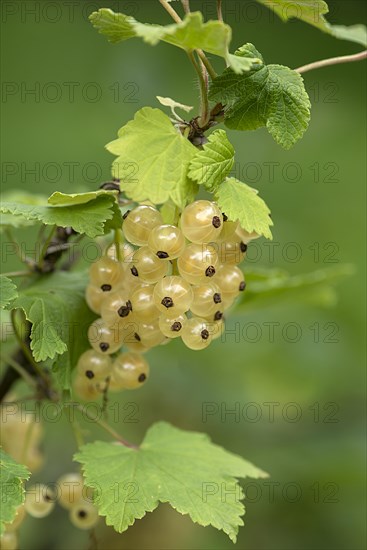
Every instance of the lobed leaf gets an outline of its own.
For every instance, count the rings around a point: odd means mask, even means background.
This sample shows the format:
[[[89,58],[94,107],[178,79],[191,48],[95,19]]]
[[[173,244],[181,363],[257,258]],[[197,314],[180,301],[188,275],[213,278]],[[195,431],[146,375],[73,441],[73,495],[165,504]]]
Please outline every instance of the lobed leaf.
[[[152,46],[163,41],[187,51],[201,49],[209,53],[222,57],[236,73],[241,73],[250,69],[258,60],[244,56],[240,59],[229,53],[229,46],[232,36],[231,27],[221,21],[203,21],[203,16],[201,12],[193,12],[186,14],[182,22],[163,26],[155,24],[140,23],[132,17],[117,13],[109,9],[103,8],[90,14],[90,21],[99,32],[107,37],[110,42],[117,43],[133,37],[139,37]]]
[[[5,524],[11,523],[15,517],[17,509],[24,501],[24,492],[23,481],[29,479],[30,473],[26,467],[18,463],[0,448],[0,500],[1,504],[0,509],[0,536],[2,535],[5,529]]]
[[[270,211],[265,202],[258,195],[256,190],[241,182],[235,178],[227,178],[217,189],[215,193],[215,199],[221,209],[231,221],[239,221],[241,226],[250,233],[254,232],[267,238],[272,239],[272,234],[270,228],[273,223],[270,217]]]
[[[267,477],[267,474],[242,458],[229,452],[210,442],[209,438],[203,434],[182,431],[164,422],[160,422],[152,426],[148,431],[142,444],[139,449],[129,448],[117,443],[95,442],[83,446],[74,458],[81,463],[87,486],[98,488],[96,502],[100,514],[106,517],[106,524],[114,527],[118,532],[122,532],[148,512],[152,512],[160,502],[167,502],[181,514],[188,514],[193,521],[204,526],[211,525],[225,532],[235,542],[239,526],[244,524],[241,517],[244,513],[244,507],[241,501],[244,496],[236,478],[252,477],[256,478]]]
[[[209,95],[210,99],[228,104],[225,114],[225,123],[229,128],[239,130],[252,130],[266,126],[269,132],[278,144],[287,149],[291,148],[302,136],[307,129],[310,118],[310,102],[301,75],[287,67],[279,65],[260,65],[242,75],[237,75],[230,69],[225,70],[223,74],[212,81]],[[247,44],[240,51],[254,51],[252,44]]]
[[[204,145],[202,150],[199,150],[190,163],[188,175],[192,179],[198,183],[204,185],[208,190],[212,192],[216,190],[230,172],[234,164],[234,157],[235,151],[224,130],[218,130],[209,135],[208,142]]]
[[[16,285],[14,284],[12,280],[2,274],[0,277],[0,308],[5,309],[9,306],[12,301],[17,298],[18,294]]]
[[[114,176],[120,178],[120,186],[127,196],[136,202],[149,201],[155,204],[165,203],[170,197],[177,206],[182,207],[194,199],[197,189],[197,185],[187,177],[189,163],[196,153],[196,148],[176,130],[168,116],[158,109],[144,107],[136,113],[134,119],[120,129],[118,138],[106,146],[109,151],[119,157],[114,161],[112,169]],[[136,172],[132,176],[132,169]]]

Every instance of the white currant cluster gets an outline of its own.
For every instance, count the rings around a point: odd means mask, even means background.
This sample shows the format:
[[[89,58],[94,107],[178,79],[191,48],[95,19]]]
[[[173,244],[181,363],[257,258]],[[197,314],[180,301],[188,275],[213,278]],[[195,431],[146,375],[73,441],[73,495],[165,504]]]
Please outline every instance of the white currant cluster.
[[[55,490],[50,486],[39,483],[27,489],[26,493],[25,502],[18,509],[15,518],[11,524],[7,524],[4,533],[0,539],[0,550],[17,550],[18,546],[18,542],[17,531],[27,514],[32,517],[40,519],[49,515],[54,509],[56,502],[68,511],[70,520],[73,525],[79,529],[88,530],[96,526],[99,516],[96,508],[92,503],[92,490],[84,486],[82,476],[78,473],[67,473],[58,479],[55,485]]]
[[[224,329],[224,313],[245,288],[244,276],[238,265],[245,257],[248,242],[259,235],[245,232],[238,222],[229,221],[214,202],[199,200],[183,209],[178,225],[164,224],[161,214],[156,208],[148,205],[141,205],[125,214],[122,230],[127,243],[109,248],[107,254],[93,264],[90,269],[90,281],[86,293],[86,299],[90,308],[100,316],[89,328],[88,336],[92,349],[84,353],[78,362],[74,388],[81,398],[90,400],[108,387],[110,391],[138,388],[149,376],[149,366],[141,353],[175,338],[181,337],[186,346],[194,350],[204,349],[215,339],[221,336]],[[121,354],[121,347],[128,349]]]

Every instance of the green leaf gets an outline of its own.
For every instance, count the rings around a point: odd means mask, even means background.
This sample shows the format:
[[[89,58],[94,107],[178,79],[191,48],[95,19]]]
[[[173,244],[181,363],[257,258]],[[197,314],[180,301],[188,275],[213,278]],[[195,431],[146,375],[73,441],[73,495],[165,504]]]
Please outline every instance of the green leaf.
[[[2,193],[2,202],[20,203],[24,204],[35,205],[42,205],[46,204],[47,200],[47,196],[45,195],[34,194],[28,193],[22,190],[13,190]],[[16,216],[9,214],[2,213],[0,217],[0,229],[3,229],[9,227],[17,228],[31,225],[35,222],[30,221],[25,218],[21,216]]]
[[[197,187],[187,176],[189,162],[195,155],[197,150],[173,125],[168,116],[158,109],[146,107],[137,112],[134,119],[120,129],[119,138],[106,146],[109,151],[118,156],[113,165],[113,175],[121,180],[120,186],[127,196],[136,202],[140,202],[148,200],[155,204],[161,204],[171,198],[177,206],[182,207],[193,199],[196,195]],[[136,175],[131,176],[133,168]]]
[[[332,35],[337,38],[347,40],[367,46],[367,34],[365,25],[353,25],[349,27],[335,25],[331,25],[324,16],[329,12],[327,3],[322,0],[295,0],[291,2],[288,0],[256,0],[275,12],[284,22],[292,18],[296,18],[305,22],[317,28],[322,31]]]
[[[12,280],[5,276],[1,275],[0,278],[0,307],[3,309],[7,308],[12,301],[17,298],[18,294],[16,285],[14,284]]]
[[[209,135],[208,142],[204,146],[202,150],[199,150],[195,156],[191,161],[189,168],[189,177],[198,183],[204,185],[209,191],[213,192],[223,181],[230,172],[234,164],[234,157],[235,151],[224,130],[218,130]]]
[[[87,329],[96,317],[87,307],[84,296],[88,279],[87,272],[59,272],[54,274],[42,276],[32,285],[23,290],[19,290],[19,296],[11,305],[13,310],[19,308],[24,311],[27,319],[32,323],[31,338],[31,348],[36,362],[54,359],[54,369],[63,388],[67,390],[70,386],[70,372],[75,365],[81,353],[88,348]]]
[[[273,224],[270,215],[270,211],[266,204],[258,195],[256,190],[234,178],[227,178],[218,188],[215,194],[216,200],[221,209],[227,216],[229,220],[234,221],[239,220],[241,226],[250,233],[254,232],[267,238],[272,239],[272,234],[270,228]]]
[[[204,526],[211,525],[223,531],[235,542],[239,526],[244,524],[241,517],[244,513],[244,507],[241,500],[244,496],[236,478],[250,477],[254,478],[267,477],[267,474],[243,459],[211,443],[207,435],[191,432],[185,432],[161,421],[151,427],[139,449],[132,449],[116,443],[96,442],[83,446],[74,458],[82,464],[87,486],[97,486],[99,490],[95,501],[101,515],[106,516],[106,523],[113,526],[119,532],[123,532],[138,519],[155,509],[160,502],[167,502],[181,514],[188,514],[193,521]],[[236,494],[228,494],[232,489]]]
[[[193,106],[188,106],[178,102],[168,97],[156,96],[160,104],[167,107],[170,107],[172,113],[176,118],[177,116],[175,109],[178,108],[183,110],[186,112],[190,112],[193,108]]]
[[[367,29],[365,25],[359,24],[349,26],[339,25],[329,25],[330,31],[333,36],[339,39],[348,40],[360,44],[365,47],[367,47]]]
[[[287,67],[279,65],[263,65],[242,75],[237,75],[230,69],[225,70],[223,74],[212,81],[209,95],[210,99],[227,103],[227,109],[225,113],[225,123],[229,128],[239,130],[254,130],[265,125],[276,142],[286,149],[290,148],[300,139],[307,128],[310,118],[310,102],[301,75]],[[244,47],[243,52],[254,47],[249,44]]]
[[[92,238],[102,235],[113,227],[120,228],[122,223],[122,216],[116,201],[116,196],[115,192],[107,191],[98,191],[90,193],[70,195],[66,195],[62,193],[55,193],[49,198],[48,203],[44,205],[13,202],[2,202],[0,209],[1,212],[11,214],[14,218],[16,224],[18,218],[30,222],[37,223],[41,222],[47,225],[56,225],[64,227],[72,227],[77,233],[84,233]]]
[[[246,291],[236,306],[236,311],[244,312],[281,305],[283,307],[285,303],[293,304],[300,302],[326,307],[334,306],[337,300],[333,285],[339,280],[353,275],[355,271],[352,265],[342,264],[337,266],[319,270],[309,273],[292,276],[285,271],[276,269],[258,268],[246,265],[245,274],[247,284]]]
[[[23,481],[29,479],[30,473],[26,467],[15,462],[12,457],[7,454],[0,448],[0,526],[0,535],[2,535],[4,531],[4,524],[11,523],[15,517],[17,509],[24,501],[24,492]]]
[[[133,18],[119,13],[115,13],[109,9],[103,8],[90,15],[90,21],[99,32],[107,37],[110,42],[116,43],[134,37],[139,37],[152,46],[162,41],[169,43],[187,51],[201,49],[207,52],[224,58],[236,73],[241,73],[250,69],[254,64],[260,61],[256,59],[243,56],[240,60],[228,52],[232,36],[231,27],[221,21],[212,21],[204,22],[202,12],[193,12],[186,15],[182,22],[164,26],[153,24],[140,23]]]

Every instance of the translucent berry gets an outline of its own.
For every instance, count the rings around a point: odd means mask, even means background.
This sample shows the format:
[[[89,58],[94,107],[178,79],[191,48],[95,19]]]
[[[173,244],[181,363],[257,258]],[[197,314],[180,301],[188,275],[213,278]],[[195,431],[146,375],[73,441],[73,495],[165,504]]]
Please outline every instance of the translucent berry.
[[[262,236],[254,232],[249,232],[244,229],[239,225],[237,228],[236,233],[240,239],[243,243],[247,244],[251,241],[256,239]]]
[[[164,336],[168,338],[173,339],[181,336],[183,332],[184,327],[186,326],[187,320],[187,316],[183,313],[173,317],[168,317],[163,314],[159,319],[159,327]]]
[[[118,324],[112,327],[108,327],[104,321],[100,318],[93,322],[88,329],[88,340],[95,351],[109,355],[114,353],[119,350],[122,344],[122,336],[120,332]]]
[[[18,548],[18,538],[16,533],[12,531],[6,531],[1,535],[0,540],[0,549],[3,550],[17,550]]]
[[[219,258],[220,263],[224,264],[235,265],[239,264],[244,260],[246,253],[247,249],[247,245],[239,240],[237,241],[220,241],[215,243]]]
[[[177,263],[180,275],[190,283],[194,285],[198,285],[210,280],[216,273],[219,263],[218,256],[213,246],[208,245],[190,244],[185,249],[182,255],[178,259]]]
[[[198,286],[194,286],[193,289],[194,298],[190,309],[196,315],[200,317],[205,317],[213,315],[217,311],[223,308],[221,293],[219,287],[215,283],[210,281],[209,283],[204,283]]]
[[[85,377],[90,381],[97,382],[105,380],[109,374],[112,366],[112,362],[110,356],[101,354],[92,349],[86,351],[80,356],[76,367],[77,371],[80,376]]]
[[[101,310],[102,304],[106,297],[106,293],[98,286],[93,285],[89,284],[86,289],[86,301],[90,309],[96,314],[100,314]]]
[[[131,273],[142,281],[150,284],[155,283],[167,275],[169,267],[169,263],[167,259],[159,259],[147,246],[143,246],[135,252],[131,269]]]
[[[153,297],[154,289],[153,284],[148,286],[144,286],[136,289],[131,296],[131,302],[135,318],[139,321],[148,321],[159,318],[160,312],[156,305]]]
[[[90,380],[85,376],[77,375],[74,379],[72,383],[72,388],[78,398],[84,401],[93,401],[101,397],[102,392],[106,385],[102,382],[95,382]]]
[[[155,227],[151,232],[148,241],[148,245],[151,251],[160,259],[175,259],[181,255],[185,247],[185,237],[180,229],[173,225],[163,225]]]
[[[167,276],[156,284],[153,295],[154,297],[155,303],[160,312],[167,314],[169,316],[174,316],[178,314],[186,312],[190,309],[193,299],[193,293],[191,285],[184,279],[178,276]]]
[[[83,498],[83,493],[87,492],[84,486],[82,476],[78,473],[67,473],[59,478],[57,481],[58,495],[58,502],[63,508],[70,509],[78,502]]]
[[[53,491],[46,485],[39,483],[27,489],[25,500],[25,509],[28,514],[33,517],[37,518],[41,518],[45,517],[50,514],[54,507],[55,503],[55,495]]]
[[[241,240],[239,236],[235,233],[239,227],[239,225],[238,221],[229,221],[223,214],[223,219],[224,219],[221,232],[218,239],[219,241],[238,240],[236,239]]]
[[[194,317],[189,319],[184,328],[182,335],[182,339],[187,347],[193,350],[200,350],[204,349],[209,346],[212,340],[211,329],[210,324],[207,320],[200,318]]]
[[[185,207],[181,217],[181,228],[185,237],[192,242],[199,244],[214,241],[219,237],[222,229],[223,219],[222,213],[215,203],[205,200],[199,200]]]
[[[124,273],[124,269],[122,264],[106,256],[104,256],[94,263],[91,266],[89,270],[90,282],[94,286],[99,287],[103,292],[108,293],[116,289],[123,284]]]
[[[132,325],[130,334],[124,339],[124,343],[131,351],[140,351],[144,352],[145,350],[160,345],[164,339],[164,335],[160,331],[158,319],[154,319],[149,322],[135,321]]]
[[[124,263],[130,262],[135,250],[134,249],[129,243],[120,243],[118,249],[116,247],[115,243],[108,248],[107,252],[107,256],[111,258],[116,261],[119,261],[124,264]],[[117,250],[120,250],[119,251],[120,260],[118,260],[118,257]]]
[[[139,246],[146,245],[151,231],[157,226],[163,223],[162,217],[159,211],[153,207],[144,205],[140,205],[126,214],[123,224],[123,231],[126,238],[132,244]]]
[[[124,322],[132,313],[132,304],[129,298],[129,293],[125,290],[121,291],[117,291],[109,295],[106,299],[102,305],[101,310],[101,316],[103,320],[108,327],[113,327],[120,322]]]
[[[218,271],[215,278],[215,282],[220,289],[224,299],[229,300],[238,296],[241,292],[245,290],[245,281],[244,276],[242,272],[237,266],[227,265],[222,265]]]
[[[111,389],[115,390],[126,389],[135,389],[143,385],[149,375],[149,365],[142,355],[132,352],[128,352],[118,355],[113,364],[113,370],[111,380]]]
[[[83,530],[88,530],[93,528],[98,522],[99,518],[97,509],[94,505],[86,501],[82,500],[82,501],[76,503],[70,510],[70,515],[69,515],[71,523],[76,527]]]

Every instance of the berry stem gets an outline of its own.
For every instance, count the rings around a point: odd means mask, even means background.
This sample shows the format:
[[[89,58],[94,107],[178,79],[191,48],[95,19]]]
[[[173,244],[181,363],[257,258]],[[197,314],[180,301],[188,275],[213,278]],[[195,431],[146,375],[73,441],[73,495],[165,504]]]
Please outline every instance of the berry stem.
[[[38,266],[41,272],[45,262],[45,257],[47,253],[49,245],[57,229],[56,225],[52,227],[50,232],[44,243],[41,251],[40,256],[38,259]]]
[[[222,5],[222,0],[217,0],[217,17],[219,21],[223,22]]]
[[[311,63],[300,67],[295,69],[294,68],[295,72],[302,74],[311,70],[339,64],[353,62],[362,60],[367,58],[367,50],[364,51],[356,54],[336,57],[322,60]]]
[[[201,106],[200,125],[205,126],[209,119],[209,109],[208,90],[208,86],[206,74],[206,70],[203,65],[203,72],[199,65],[194,56],[193,52],[187,52],[188,56],[192,63],[196,71],[198,76],[201,94]]]
[[[184,10],[186,14],[189,14],[191,10],[190,9],[190,1],[188,0],[181,0],[182,5]]]
[[[94,422],[111,435],[115,439],[120,443],[125,446],[137,450],[139,447],[136,445],[131,443],[126,440],[107,423],[103,420],[99,418],[95,418],[95,416],[91,416],[85,406],[79,405],[75,408],[84,415],[90,420]]]

